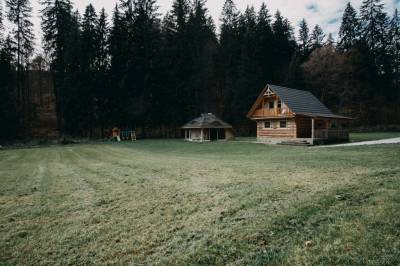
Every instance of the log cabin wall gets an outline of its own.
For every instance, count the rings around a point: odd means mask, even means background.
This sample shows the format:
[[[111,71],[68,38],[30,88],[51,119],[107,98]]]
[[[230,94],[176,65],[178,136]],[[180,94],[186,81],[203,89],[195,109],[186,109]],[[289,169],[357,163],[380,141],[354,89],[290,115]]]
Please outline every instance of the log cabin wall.
[[[271,120],[259,121],[257,124],[257,135],[260,141],[270,138],[283,139],[285,139],[296,138],[296,120],[292,118],[293,119]],[[286,121],[286,127],[281,129],[280,125],[281,120],[282,121]],[[269,122],[271,127],[267,128],[265,124],[267,123]]]

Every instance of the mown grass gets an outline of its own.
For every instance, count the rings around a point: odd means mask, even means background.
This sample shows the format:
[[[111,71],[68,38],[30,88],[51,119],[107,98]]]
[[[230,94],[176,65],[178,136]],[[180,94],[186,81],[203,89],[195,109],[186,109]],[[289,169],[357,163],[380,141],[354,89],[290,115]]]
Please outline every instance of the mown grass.
[[[379,140],[384,139],[395,138],[399,138],[400,136],[400,132],[373,132],[369,133],[351,133],[350,136],[350,140],[351,142],[368,141]]]
[[[390,145],[313,149],[302,147],[267,146],[241,142],[225,142],[198,144],[174,140],[153,140],[119,144],[99,144],[32,149],[0,151],[0,265],[100,265],[104,264],[219,265],[224,264],[241,265],[400,265],[400,145]]]
[[[393,138],[400,138],[400,132],[378,132],[364,133],[352,132],[354,133],[350,133],[350,142],[354,142],[369,141],[386,139]],[[258,138],[254,137],[240,137],[235,140],[242,142],[256,142]]]

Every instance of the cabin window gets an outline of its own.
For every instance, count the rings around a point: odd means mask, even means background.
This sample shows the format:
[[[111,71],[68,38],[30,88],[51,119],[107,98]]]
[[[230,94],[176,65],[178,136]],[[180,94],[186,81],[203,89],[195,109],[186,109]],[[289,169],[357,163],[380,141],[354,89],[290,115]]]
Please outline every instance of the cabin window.
[[[273,109],[274,107],[274,101],[270,101],[272,102],[269,102],[269,109]]]
[[[264,124],[264,128],[271,128],[271,122],[270,121],[266,121]]]
[[[287,121],[280,121],[280,128],[287,128]]]
[[[281,108],[282,107],[282,103],[280,99],[278,102],[278,108]]]

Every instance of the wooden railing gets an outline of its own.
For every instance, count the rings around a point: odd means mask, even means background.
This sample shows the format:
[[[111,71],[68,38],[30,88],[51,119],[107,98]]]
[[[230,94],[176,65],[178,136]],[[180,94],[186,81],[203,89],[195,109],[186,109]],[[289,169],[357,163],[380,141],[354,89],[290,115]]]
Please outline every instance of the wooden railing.
[[[291,114],[289,110],[284,108],[273,108],[275,109],[261,108],[263,109],[258,109],[254,112],[253,116],[256,117],[267,117],[284,116],[289,115]]]
[[[349,139],[349,131],[346,129],[319,129],[314,131],[314,138],[319,139]]]

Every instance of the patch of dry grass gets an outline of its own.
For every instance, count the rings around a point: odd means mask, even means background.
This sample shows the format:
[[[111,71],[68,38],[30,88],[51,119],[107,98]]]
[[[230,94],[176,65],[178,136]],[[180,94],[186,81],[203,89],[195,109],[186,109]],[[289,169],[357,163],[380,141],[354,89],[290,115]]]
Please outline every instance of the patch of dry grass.
[[[400,225],[398,217],[400,210],[400,145],[322,149],[270,146],[236,142],[196,144],[170,140],[120,144],[100,144],[33,149],[0,151],[0,264],[44,265],[87,264],[189,264],[208,265],[213,264],[290,265],[303,264],[394,265],[400,263]]]

